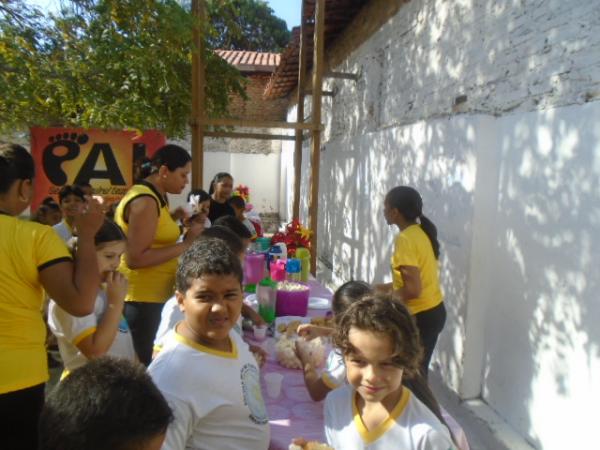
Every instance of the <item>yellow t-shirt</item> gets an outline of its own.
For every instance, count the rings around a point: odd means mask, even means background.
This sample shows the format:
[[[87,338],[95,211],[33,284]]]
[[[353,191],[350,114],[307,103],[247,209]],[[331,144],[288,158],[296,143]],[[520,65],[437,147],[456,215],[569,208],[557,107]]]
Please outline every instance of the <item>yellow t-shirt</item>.
[[[39,271],[53,264],[72,260],[69,250],[61,239],[51,227],[37,223],[25,221],[0,213],[0,394],[16,391],[44,383],[48,378],[47,362],[45,345],[46,329],[42,316],[42,309],[44,298],[44,291],[39,279]]]
[[[163,303],[173,295],[176,271],[178,262],[177,257],[155,266],[138,269],[131,269],[127,266],[125,257],[123,255],[119,269],[128,279],[128,292],[125,300],[130,301],[154,303]],[[151,183],[141,182],[132,186],[120,202],[115,213],[115,219],[118,225],[128,234],[128,224],[124,219],[124,213],[127,206],[132,200],[144,196],[149,196],[155,199],[159,215],[157,227],[151,248],[157,248],[174,245],[180,236],[180,230],[178,224],[172,219],[167,202]]]
[[[430,309],[442,303],[442,294],[440,288],[438,274],[438,267],[431,243],[427,235],[417,223],[403,230],[395,239],[394,250],[391,260],[394,290],[398,290],[404,285],[401,272],[397,270],[398,266],[413,266],[419,268],[421,285],[421,293],[418,298],[407,300],[406,305],[413,315]]]

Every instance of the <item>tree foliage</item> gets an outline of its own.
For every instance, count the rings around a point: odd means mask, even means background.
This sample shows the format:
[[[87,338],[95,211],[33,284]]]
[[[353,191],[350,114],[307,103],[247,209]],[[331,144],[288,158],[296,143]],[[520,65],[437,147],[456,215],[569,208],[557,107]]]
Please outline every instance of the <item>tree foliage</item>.
[[[48,126],[75,126],[82,127],[159,129],[171,136],[182,136],[187,132],[191,106],[191,77],[192,31],[196,23],[188,8],[173,0],[73,0],[64,2],[60,12],[46,16],[22,0],[4,0],[0,5],[0,133],[7,134],[24,130],[33,125]],[[244,32],[230,17],[222,20],[230,25],[227,30],[211,27],[207,24],[200,24],[206,36],[207,111],[209,115],[226,115],[229,98],[233,94],[244,95],[244,82],[240,74],[212,52],[223,33],[242,37]],[[210,2],[209,11],[214,14],[227,14],[239,10],[233,4],[239,1]]]

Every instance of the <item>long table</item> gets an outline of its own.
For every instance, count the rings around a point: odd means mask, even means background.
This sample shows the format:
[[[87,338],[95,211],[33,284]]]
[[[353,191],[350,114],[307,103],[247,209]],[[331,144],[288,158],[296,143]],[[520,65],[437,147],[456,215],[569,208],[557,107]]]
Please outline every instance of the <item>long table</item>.
[[[325,443],[323,408],[323,402],[316,402],[311,399],[304,383],[302,370],[287,369],[278,364],[275,357],[275,339],[271,337],[262,342],[254,342],[251,337],[249,340],[267,351],[268,355],[266,362],[261,371],[263,375],[270,372],[275,372],[284,376],[281,394],[276,400],[268,397],[263,378],[262,390],[270,420],[271,436],[270,450],[287,450],[293,438],[300,437]],[[469,446],[464,432],[460,426],[445,410],[441,411],[452,432],[460,450],[469,450]],[[310,296],[332,299],[332,292],[312,279],[309,283],[311,291]],[[323,316],[327,311],[309,309],[308,316],[313,317]]]

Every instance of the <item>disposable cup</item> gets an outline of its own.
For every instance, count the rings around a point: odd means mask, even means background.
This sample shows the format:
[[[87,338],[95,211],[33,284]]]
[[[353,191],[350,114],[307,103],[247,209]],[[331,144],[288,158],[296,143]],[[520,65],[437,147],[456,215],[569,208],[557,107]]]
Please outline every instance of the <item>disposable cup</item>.
[[[271,372],[264,375],[265,382],[266,386],[267,394],[270,398],[274,399],[278,398],[281,392],[282,382],[284,377],[282,374]]]
[[[254,338],[261,341],[265,339],[266,337],[267,330],[267,326],[266,325],[262,325],[258,326],[255,325],[253,328],[254,334]]]

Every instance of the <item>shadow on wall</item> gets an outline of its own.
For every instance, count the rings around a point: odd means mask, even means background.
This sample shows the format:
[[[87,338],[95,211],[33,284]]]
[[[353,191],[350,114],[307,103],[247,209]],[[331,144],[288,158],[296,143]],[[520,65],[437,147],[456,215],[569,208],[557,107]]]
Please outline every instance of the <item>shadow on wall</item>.
[[[518,429],[523,430],[537,448],[589,448],[593,439],[594,417],[592,406],[597,400],[600,353],[600,306],[597,301],[600,281],[600,239],[597,234],[600,229],[600,130],[600,104],[596,103],[500,119],[502,164],[497,211],[495,251],[492,257],[497,275],[489,289],[492,300],[486,326],[487,349],[483,397]],[[565,429],[580,429],[576,436],[564,432]]]

